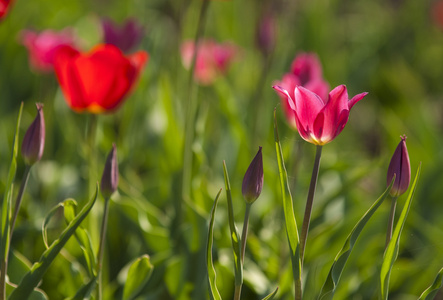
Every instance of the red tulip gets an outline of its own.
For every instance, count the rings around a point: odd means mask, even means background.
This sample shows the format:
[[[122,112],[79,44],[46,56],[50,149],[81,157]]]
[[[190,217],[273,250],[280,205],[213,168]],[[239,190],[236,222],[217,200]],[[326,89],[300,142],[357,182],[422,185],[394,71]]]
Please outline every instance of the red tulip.
[[[406,140],[406,135],[401,136],[401,140],[396,149],[391,159],[387,174],[387,186],[391,183],[394,174],[396,174],[395,182],[390,192],[391,195],[397,197],[403,194],[408,189],[410,182],[411,175],[410,162],[405,140]]]
[[[195,64],[194,77],[197,82],[203,85],[208,85],[214,82],[218,75],[225,73],[230,63],[237,53],[238,51],[237,47],[229,43],[218,44],[211,40],[203,40],[198,43],[198,50]],[[191,66],[192,60],[195,50],[195,45],[193,41],[185,41],[181,47],[181,53],[183,65],[189,69]]]
[[[55,71],[60,85],[68,104],[74,111],[79,112],[100,113],[113,111],[121,105],[124,99],[133,87],[138,77],[141,70],[150,56],[144,51],[140,51],[128,56],[124,56],[122,52],[116,46],[107,44],[97,46],[89,53],[81,53],[73,47],[67,46],[61,47],[56,53],[54,61]]]
[[[293,92],[297,86],[302,86],[316,94],[322,99],[326,100],[328,98],[329,84],[322,78],[322,70],[320,62],[317,56],[313,53],[300,53],[293,61],[291,65],[291,72],[284,75],[282,81],[276,81],[274,84],[281,87],[287,91],[288,91],[293,100],[294,96]],[[291,127],[296,128],[296,123],[294,117],[294,113],[290,107],[287,96],[279,93],[286,116],[287,120]]]
[[[323,145],[333,140],[344,128],[348,120],[350,110],[355,104],[366,96],[367,93],[362,93],[355,96],[350,100],[348,100],[348,93],[345,85],[340,85],[332,90],[329,94],[328,100],[324,101],[321,97],[309,90],[301,86],[296,86],[293,98],[287,90],[279,86],[273,86],[273,88],[286,98],[290,106],[294,113],[298,132],[302,138],[311,143],[318,145]]]
[[[29,30],[24,30],[21,34],[22,43],[25,45],[29,53],[29,61],[32,69],[42,72],[49,72],[53,71],[53,67],[54,55],[59,48],[64,45],[74,45],[74,36],[71,30],[67,29],[57,32],[50,30],[46,30],[40,33]]]
[[[12,2],[12,0],[0,0],[0,20],[4,17],[5,17]]]

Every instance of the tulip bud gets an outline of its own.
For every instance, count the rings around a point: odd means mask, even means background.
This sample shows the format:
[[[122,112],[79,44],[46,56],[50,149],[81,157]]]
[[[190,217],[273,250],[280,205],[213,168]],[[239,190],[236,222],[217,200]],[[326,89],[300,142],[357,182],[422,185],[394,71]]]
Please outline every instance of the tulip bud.
[[[410,162],[408,153],[405,141],[407,136],[403,135],[405,136],[401,136],[401,140],[396,149],[392,157],[390,164],[388,168],[387,179],[387,186],[391,183],[394,174],[396,174],[395,182],[390,192],[391,196],[396,197],[401,195],[408,189],[410,182],[411,175]]]
[[[242,185],[242,193],[244,198],[247,203],[252,204],[260,195],[262,190],[263,184],[263,170],[262,151],[262,147],[260,147],[256,155],[249,166],[244,177]]]
[[[101,181],[101,190],[102,194],[105,199],[109,199],[113,193],[117,190],[118,182],[118,167],[117,152],[115,144],[113,144],[113,147],[107,158],[104,169]]]
[[[45,137],[45,126],[43,110],[43,104],[37,103],[36,105],[38,112],[36,117],[33,122],[28,129],[25,135],[22,143],[21,152],[25,162],[27,166],[32,166],[36,162],[40,160],[43,154],[44,149]]]

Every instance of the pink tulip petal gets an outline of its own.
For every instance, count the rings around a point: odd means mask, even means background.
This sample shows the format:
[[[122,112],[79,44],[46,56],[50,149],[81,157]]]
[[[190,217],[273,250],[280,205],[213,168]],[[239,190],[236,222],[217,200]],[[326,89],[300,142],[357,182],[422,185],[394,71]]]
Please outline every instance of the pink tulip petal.
[[[283,96],[286,97],[288,103],[291,109],[295,111],[296,109],[295,103],[293,98],[292,98],[287,90],[280,86],[276,85],[274,85],[273,88]]]
[[[362,93],[361,93],[355,96],[350,100],[349,101],[349,105],[348,103],[349,109],[349,110],[359,101],[363,99],[368,93],[366,92]]]
[[[314,128],[314,123],[320,111],[323,109],[324,105],[323,100],[317,95],[310,91],[305,88],[298,86],[294,92],[295,107],[296,115],[299,120],[302,129],[309,135],[313,132]],[[297,128],[300,129],[297,123]]]

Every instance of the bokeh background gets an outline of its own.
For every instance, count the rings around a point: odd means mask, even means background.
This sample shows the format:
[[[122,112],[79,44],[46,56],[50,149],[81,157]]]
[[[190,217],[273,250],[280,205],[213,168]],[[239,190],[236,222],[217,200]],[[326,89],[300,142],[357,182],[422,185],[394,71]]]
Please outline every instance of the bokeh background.
[[[20,31],[73,28],[84,51],[103,41],[100,19],[106,17],[121,23],[131,16],[144,26],[145,34],[139,48],[149,52],[150,59],[132,94],[117,112],[99,116],[95,146],[97,165],[92,182],[99,180],[107,154],[113,142],[117,143],[120,172],[119,192],[112,199],[104,265],[107,299],[120,299],[124,280],[122,270],[133,258],[148,253],[156,269],[139,299],[208,299],[204,251],[209,213],[218,190],[224,187],[222,161],[226,161],[232,185],[236,221],[241,229],[244,210],[241,189],[242,177],[259,146],[263,147],[265,180],[263,192],[252,208],[246,254],[243,299],[259,299],[279,285],[278,299],[291,299],[292,276],[285,230],[273,133],[273,111],[276,106],[280,134],[291,185],[297,220],[301,224],[314,156],[314,146],[305,142],[286,123],[279,98],[270,86],[289,70],[293,58],[300,52],[315,52],[321,60],[325,78],[332,87],[346,83],[350,96],[366,91],[370,94],[353,108],[346,128],[334,141],[324,147],[310,233],[307,244],[305,268],[305,297],[312,300],[320,289],[332,262],[354,224],[385,189],[388,164],[401,135],[406,133],[413,177],[421,161],[422,171],[416,195],[401,238],[399,257],[392,270],[390,299],[415,299],[428,287],[443,264],[443,152],[443,5],[437,0],[327,0],[211,1],[203,35],[218,42],[230,41],[240,49],[231,67],[212,84],[195,88],[198,106],[195,124],[191,193],[192,205],[183,204],[184,217],[178,228],[175,220],[177,199],[181,198],[185,112],[189,94],[189,73],[180,60],[180,46],[183,41],[194,38],[202,0],[63,1],[47,0],[32,1],[16,0],[7,16],[0,24],[0,179],[3,194],[16,118],[21,101],[25,108],[20,129],[21,138],[35,115],[35,102],[44,102],[47,134],[44,158],[34,167],[12,242],[14,249],[30,262],[37,261],[44,248],[41,236],[41,225],[50,208],[67,198],[75,198],[82,207],[91,195],[86,133],[90,115],[73,113],[66,104],[53,73],[44,75],[30,69],[27,50],[20,42]],[[369,222],[352,253],[336,294],[336,299],[377,299],[378,279],[384,247],[385,233],[390,204],[386,201]],[[72,296],[85,280],[83,259],[80,248],[73,238],[45,276],[41,286],[51,299],[63,299]],[[232,251],[230,245],[226,199],[223,192],[216,216],[214,255],[219,289],[224,299],[232,297],[234,284]],[[257,29],[264,15],[275,21],[275,48],[263,52],[256,40]],[[96,248],[103,201],[99,201],[85,224]],[[62,215],[51,226],[51,237],[55,238],[64,225]],[[20,158],[17,181],[25,169]],[[398,209],[403,208],[404,196],[399,198]]]

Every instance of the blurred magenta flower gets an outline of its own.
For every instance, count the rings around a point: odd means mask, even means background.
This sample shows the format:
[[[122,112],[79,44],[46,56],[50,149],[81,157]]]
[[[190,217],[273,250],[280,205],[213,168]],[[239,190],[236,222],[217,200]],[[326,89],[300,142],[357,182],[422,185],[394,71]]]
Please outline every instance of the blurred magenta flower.
[[[294,99],[294,91],[297,86],[302,86],[311,91],[317,95],[326,102],[328,97],[329,85],[323,78],[321,64],[316,54],[312,53],[300,53],[293,61],[291,65],[291,72],[284,75],[282,81],[277,81],[273,84],[279,86],[288,91],[288,92],[292,99]],[[291,127],[296,128],[296,124],[293,112],[286,96],[279,93],[286,116],[287,120]]]
[[[329,94],[328,100],[326,101],[313,92],[301,86],[296,86],[293,98],[287,90],[279,86],[273,86],[273,88],[285,97],[294,113],[297,129],[301,137],[305,140],[316,145],[323,145],[328,143],[341,133],[345,126],[348,120],[350,111],[353,106],[367,95],[367,93],[362,93],[355,96],[349,101],[347,90],[345,85],[340,85],[332,90]]]
[[[238,52],[238,47],[228,42],[218,44],[212,40],[208,39],[206,40],[202,40],[198,43],[198,47],[194,73],[194,77],[197,82],[203,85],[208,85],[214,82],[218,75],[225,73],[231,62]],[[181,47],[181,52],[182,60],[184,67],[190,70],[195,49],[195,45],[193,41],[185,41]]]
[[[392,157],[388,168],[387,177],[387,184],[388,186],[391,182],[395,173],[396,175],[395,181],[390,193],[392,196],[397,197],[403,194],[408,189],[410,182],[411,175],[410,162],[405,140],[406,141],[407,136],[403,135],[400,142],[397,147]]]
[[[431,7],[431,11],[434,22],[441,28],[439,29],[443,29],[443,1],[441,0],[433,3],[433,4]]]
[[[134,86],[143,67],[148,60],[149,56],[147,52],[143,51],[139,51],[129,56],[124,56],[120,49],[113,45],[108,44],[97,46],[88,53],[82,53],[72,47],[68,46],[61,47],[56,53],[54,61],[55,70],[58,80],[67,102],[71,109],[77,112],[101,113],[114,111],[121,105],[124,99]]]
[[[31,124],[26,132],[22,143],[21,152],[24,159],[26,165],[31,166],[36,162],[40,160],[43,154],[45,141],[45,124],[43,110],[43,104],[38,103],[36,104],[37,110],[37,116]]]
[[[54,70],[53,64],[55,52],[62,46],[67,45],[74,46],[75,37],[71,29],[67,29],[57,32],[50,30],[46,30],[40,33],[29,30],[23,30],[21,33],[21,40],[24,46],[28,49],[29,55],[29,61],[32,69],[41,72],[50,72]]]
[[[256,32],[256,43],[258,47],[265,56],[269,55],[273,50],[275,46],[276,40],[276,23],[274,17],[270,14],[264,14],[259,21]]]
[[[101,190],[102,194],[105,199],[109,199],[113,193],[117,190],[119,177],[118,170],[117,149],[114,143],[110,152],[108,155],[103,172],[101,180]]]
[[[114,45],[121,49],[123,52],[127,53],[136,48],[140,43],[144,35],[144,30],[142,26],[134,19],[128,19],[121,25],[116,24],[116,23],[109,19],[102,19],[102,25],[105,43]]]
[[[4,18],[7,14],[10,6],[13,1],[11,0],[0,0],[0,20]]]
[[[254,202],[260,195],[262,190],[264,177],[263,172],[262,149],[260,146],[256,155],[250,164],[244,176],[242,187],[242,193],[244,198],[246,202],[250,204]]]

